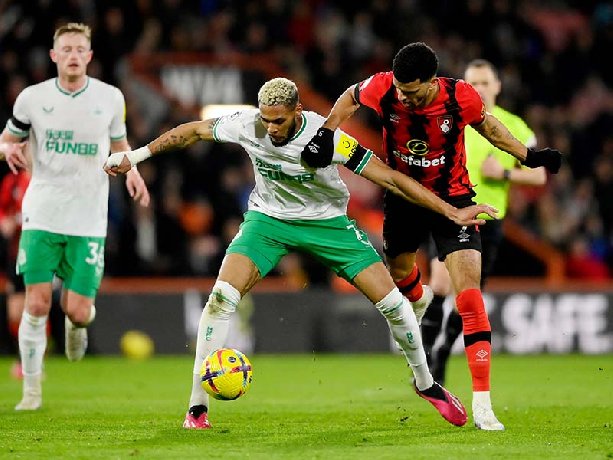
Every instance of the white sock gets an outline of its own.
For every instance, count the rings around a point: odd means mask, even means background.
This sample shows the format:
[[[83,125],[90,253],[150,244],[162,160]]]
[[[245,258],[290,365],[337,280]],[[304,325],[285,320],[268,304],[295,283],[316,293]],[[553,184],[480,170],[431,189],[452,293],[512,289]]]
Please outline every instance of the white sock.
[[[42,372],[34,375],[23,374],[23,392],[24,396],[27,395],[38,395],[38,396],[42,395],[42,387],[41,383],[42,377]]]
[[[39,376],[42,372],[42,368],[43,360],[47,344],[47,337],[46,332],[47,316],[34,316],[24,311],[20,322],[18,339],[25,387],[25,376]]]
[[[421,339],[421,336],[418,324],[410,302],[403,296],[396,287],[390,293],[375,305],[379,311],[383,314],[387,321],[392,335],[402,350],[413,372],[416,382],[417,389],[424,390],[432,386],[434,381],[427,365],[426,356]]]
[[[193,370],[193,378],[192,391],[190,397],[189,407],[196,405],[202,405],[209,406],[209,397],[202,387],[200,379],[200,370],[205,358],[213,351],[224,346],[228,335],[231,315],[235,310],[241,298],[239,291],[226,282],[218,281],[215,284],[201,315],[198,331],[196,351]]]
[[[479,406],[487,409],[491,409],[491,398],[490,391],[474,391],[473,394],[472,407]]]

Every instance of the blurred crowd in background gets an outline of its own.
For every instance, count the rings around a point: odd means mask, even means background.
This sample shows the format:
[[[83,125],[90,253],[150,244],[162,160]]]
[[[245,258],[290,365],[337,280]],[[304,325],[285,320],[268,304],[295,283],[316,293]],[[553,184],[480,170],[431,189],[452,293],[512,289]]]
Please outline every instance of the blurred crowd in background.
[[[552,146],[566,154],[563,168],[543,189],[513,188],[508,217],[565,254],[569,278],[607,279],[613,275],[613,71],[610,61],[613,44],[613,5],[610,1],[512,0],[365,0],[360,2],[341,0],[133,0],[113,1],[77,0],[0,0],[0,124],[5,125],[17,95],[24,87],[57,75],[48,55],[55,26],[65,22],[84,22],[92,26],[94,58],[88,73],[120,87],[126,96],[129,142],[135,149],[177,124],[194,119],[194,112],[170,103],[160,118],[147,117],[140,100],[126,83],[131,80],[129,56],[174,51],[206,52],[222,56],[229,53],[269,53],[288,77],[307,82],[332,103],[348,86],[375,72],[389,70],[396,51],[406,43],[422,40],[434,48],[440,58],[440,75],[462,78],[465,65],[474,58],[487,58],[499,68],[503,89],[498,104],[522,116],[536,133],[539,147]],[[239,147],[200,142],[182,153],[158,156],[138,165],[155,199],[148,210],[131,204],[120,179],[112,179],[106,275],[207,276],[216,275],[226,246],[238,229],[254,176],[249,161]],[[289,257],[277,268],[298,285],[328,283],[329,275],[313,262],[299,256]],[[380,216],[380,191],[367,195],[356,193],[350,208],[360,223],[372,230],[369,215]],[[378,130],[374,117],[366,108],[357,115]],[[5,164],[0,164],[2,176],[9,171]]]

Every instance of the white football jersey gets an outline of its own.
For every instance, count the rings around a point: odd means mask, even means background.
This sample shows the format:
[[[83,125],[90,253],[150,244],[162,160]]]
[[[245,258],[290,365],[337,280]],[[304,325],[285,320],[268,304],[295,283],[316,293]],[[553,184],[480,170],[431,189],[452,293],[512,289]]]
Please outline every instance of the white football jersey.
[[[255,108],[241,111],[219,118],[213,128],[213,134],[216,141],[238,143],[246,150],[253,164],[255,176],[255,186],[250,195],[248,209],[260,212],[275,218],[287,220],[310,220],[332,218],[346,214],[349,197],[348,189],[340,177],[337,165],[346,163],[354,152],[358,141],[338,129],[334,133],[335,148],[332,165],[320,169],[305,167],[301,162],[301,152],[324,122],[324,118],[315,112],[302,111],[302,125],[288,143],[282,146],[274,146],[260,120],[259,110]],[[367,155],[361,163],[358,175],[372,155],[369,150]]]
[[[107,231],[109,180],[102,168],[109,154],[111,140],[120,140],[126,137],[124,96],[119,89],[93,78],[88,78],[86,85],[78,91],[71,93],[60,87],[58,78],[54,78],[27,88],[20,93],[14,105],[13,116],[7,123],[7,130],[20,137],[29,136],[30,151],[32,155],[32,178],[24,197],[22,206],[23,229],[37,229],[63,234],[82,236],[105,236]]]

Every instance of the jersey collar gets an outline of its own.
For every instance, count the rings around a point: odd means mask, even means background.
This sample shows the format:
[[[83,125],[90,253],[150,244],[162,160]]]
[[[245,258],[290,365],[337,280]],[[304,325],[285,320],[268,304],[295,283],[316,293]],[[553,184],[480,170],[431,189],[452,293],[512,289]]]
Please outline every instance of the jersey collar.
[[[307,124],[307,120],[305,114],[301,112],[301,118],[302,120],[300,128],[296,132],[288,142],[290,142],[296,139],[303,133],[305,129]]]
[[[89,77],[86,77],[86,81],[84,85],[79,89],[73,92],[71,92],[61,87],[59,80],[59,78],[56,78],[55,81],[56,88],[63,94],[74,98],[80,95],[81,94],[88,88],[90,80]]]

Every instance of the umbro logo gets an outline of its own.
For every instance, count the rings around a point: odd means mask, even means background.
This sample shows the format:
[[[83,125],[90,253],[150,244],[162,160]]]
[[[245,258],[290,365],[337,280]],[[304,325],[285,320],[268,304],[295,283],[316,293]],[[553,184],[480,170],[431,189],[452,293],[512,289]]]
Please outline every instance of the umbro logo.
[[[53,112],[54,108],[52,105],[50,108],[48,108],[43,106],[42,108],[44,112],[48,114]]]
[[[390,114],[390,121],[394,123],[398,123],[400,120],[400,116],[396,114]]]
[[[467,232],[467,226],[462,226],[462,227],[458,235],[458,238],[459,242],[464,243],[468,242],[470,237],[470,236]]]
[[[478,361],[486,361],[489,354],[486,350],[482,349],[476,353],[476,357],[478,358]]]

